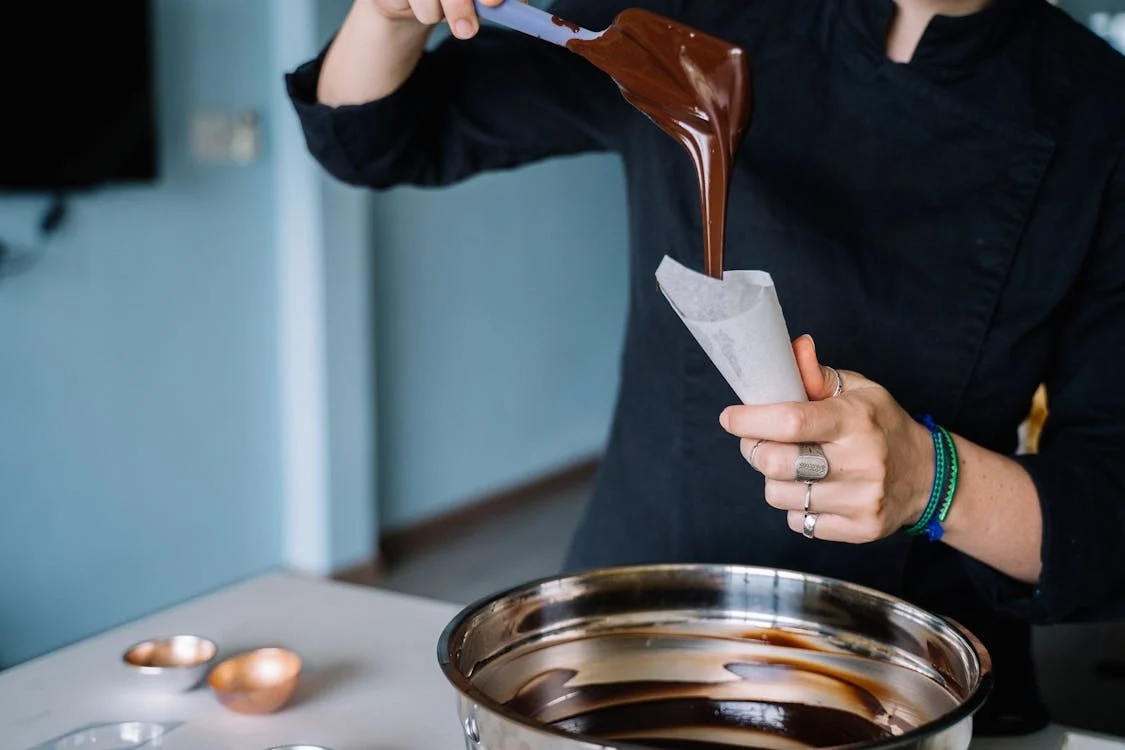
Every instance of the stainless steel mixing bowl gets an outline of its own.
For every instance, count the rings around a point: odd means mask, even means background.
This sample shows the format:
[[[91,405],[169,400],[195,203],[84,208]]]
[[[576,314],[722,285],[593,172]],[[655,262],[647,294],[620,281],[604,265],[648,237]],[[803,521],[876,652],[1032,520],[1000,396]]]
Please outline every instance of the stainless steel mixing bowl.
[[[967,750],[971,739],[972,719],[992,688],[991,665],[985,648],[958,624],[882,593],[836,580],[775,569],[710,565],[663,565],[614,568],[532,582],[468,606],[449,623],[438,643],[439,664],[458,693],[458,711],[468,750],[632,750],[640,748],[797,748],[826,747]]]

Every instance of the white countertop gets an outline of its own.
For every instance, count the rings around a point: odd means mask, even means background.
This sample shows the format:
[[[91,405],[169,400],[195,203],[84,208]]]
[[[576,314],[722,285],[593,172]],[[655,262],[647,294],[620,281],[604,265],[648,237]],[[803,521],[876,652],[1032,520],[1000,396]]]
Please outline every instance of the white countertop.
[[[436,662],[436,645],[440,632],[459,609],[454,605],[291,574],[275,573],[230,587],[0,673],[0,750],[24,750],[91,723],[127,721],[183,722],[167,736],[161,750],[259,750],[285,744],[316,744],[339,750],[452,750],[463,746],[452,692]],[[307,669],[291,706],[269,716],[245,716],[229,712],[214,699],[205,686],[184,695],[156,695],[140,690],[119,660],[129,645],[151,637],[183,633],[205,635],[218,643],[222,655],[264,645],[283,645],[301,654]],[[1064,731],[1054,727],[1031,739],[974,742],[974,750],[1059,750]],[[1125,749],[1125,743],[1114,743],[1109,747]]]

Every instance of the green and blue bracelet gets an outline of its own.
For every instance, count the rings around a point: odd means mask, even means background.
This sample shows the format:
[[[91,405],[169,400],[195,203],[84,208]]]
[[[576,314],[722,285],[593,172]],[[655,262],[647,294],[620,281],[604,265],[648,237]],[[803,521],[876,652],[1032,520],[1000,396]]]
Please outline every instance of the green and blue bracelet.
[[[935,474],[930,496],[925,510],[916,523],[905,530],[907,534],[918,536],[924,535],[932,542],[940,541],[944,533],[944,523],[948,515],[957,488],[959,468],[957,449],[951,434],[944,427],[937,425],[929,415],[922,415],[916,419],[929,429],[933,441],[935,460]]]

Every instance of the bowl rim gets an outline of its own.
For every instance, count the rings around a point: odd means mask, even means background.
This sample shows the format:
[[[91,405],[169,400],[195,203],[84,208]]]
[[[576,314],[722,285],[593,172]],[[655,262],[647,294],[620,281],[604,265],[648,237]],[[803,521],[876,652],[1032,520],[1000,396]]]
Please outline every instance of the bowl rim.
[[[154,673],[196,669],[203,668],[215,662],[219,655],[219,648],[217,642],[211,638],[193,633],[181,633],[147,638],[133,643],[124,650],[121,655],[121,660],[129,669],[144,673]],[[129,660],[129,654],[143,646],[171,641],[178,638],[192,638],[210,647],[211,655],[205,660],[190,664],[180,664],[161,666],[136,664]]]
[[[609,566],[537,578],[479,598],[465,606],[447,623],[437,642],[438,663],[448,682],[464,697],[494,714],[539,734],[586,743],[603,750],[653,750],[651,746],[628,744],[584,734],[568,732],[545,725],[507,708],[478,689],[455,665],[452,652],[453,636],[467,620],[501,600],[518,596],[549,584],[648,573],[697,571],[730,574],[785,576],[816,585],[838,585],[910,610],[947,626],[973,656],[979,673],[978,683],[970,694],[953,710],[922,726],[902,734],[863,745],[865,750],[887,750],[911,747],[922,738],[939,734],[976,714],[989,696],[994,684],[991,656],[978,638],[955,620],[923,609],[899,597],[868,587],[837,578],[766,566],[712,563],[658,563]]]

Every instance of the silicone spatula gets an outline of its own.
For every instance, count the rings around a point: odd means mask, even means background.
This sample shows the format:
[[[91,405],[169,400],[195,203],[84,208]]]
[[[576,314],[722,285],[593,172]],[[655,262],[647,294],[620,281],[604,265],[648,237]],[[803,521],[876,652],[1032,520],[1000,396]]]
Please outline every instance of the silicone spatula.
[[[567,42],[575,39],[590,40],[598,37],[602,33],[581,28],[571,22],[559,18],[547,11],[542,10],[518,0],[506,0],[498,5],[488,6],[478,0],[474,0],[477,13],[480,18],[532,36],[557,45],[566,47]]]

